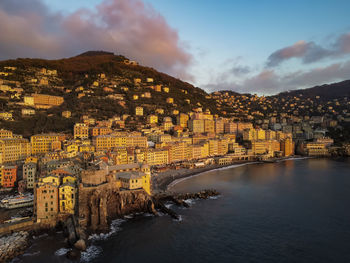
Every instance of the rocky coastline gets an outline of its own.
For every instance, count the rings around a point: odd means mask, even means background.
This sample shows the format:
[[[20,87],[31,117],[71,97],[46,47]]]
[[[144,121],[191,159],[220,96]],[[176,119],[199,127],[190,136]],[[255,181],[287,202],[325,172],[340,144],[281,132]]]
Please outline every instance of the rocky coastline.
[[[22,254],[28,246],[29,244],[29,234],[28,232],[20,231],[9,235],[3,236],[0,239],[0,262],[8,262],[14,258]]]

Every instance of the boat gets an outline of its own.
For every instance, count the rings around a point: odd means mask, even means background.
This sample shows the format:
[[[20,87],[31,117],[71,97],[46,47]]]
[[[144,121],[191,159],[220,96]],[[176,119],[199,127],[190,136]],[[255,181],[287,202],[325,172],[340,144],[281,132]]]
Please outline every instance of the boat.
[[[29,207],[34,205],[34,197],[31,195],[18,195],[20,196],[11,197],[3,199],[0,202],[0,206],[1,208],[10,209],[20,208],[25,207]]]

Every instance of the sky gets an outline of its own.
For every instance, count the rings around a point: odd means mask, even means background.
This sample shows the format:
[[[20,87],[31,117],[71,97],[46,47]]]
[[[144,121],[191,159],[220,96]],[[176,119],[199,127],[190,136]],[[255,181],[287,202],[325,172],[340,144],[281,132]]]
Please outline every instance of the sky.
[[[348,13],[350,9],[350,1],[296,0],[292,1],[244,0],[223,0],[219,1],[207,0],[193,1],[183,0],[0,0],[0,59],[23,57],[37,57],[51,59],[73,56],[89,50],[103,50],[121,54],[138,61],[143,65],[150,66],[191,83],[210,92],[218,90],[231,90],[243,93],[255,93],[261,95],[275,94],[282,91],[308,87],[350,79],[350,21]]]

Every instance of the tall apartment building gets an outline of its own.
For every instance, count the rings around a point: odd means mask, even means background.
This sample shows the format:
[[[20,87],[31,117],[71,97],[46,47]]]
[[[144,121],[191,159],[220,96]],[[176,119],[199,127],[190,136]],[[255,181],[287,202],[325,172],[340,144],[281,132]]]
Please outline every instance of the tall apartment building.
[[[0,169],[0,186],[6,188],[13,188],[17,179],[17,166],[1,166]]]
[[[215,124],[214,120],[210,119],[204,119],[204,132],[211,133],[215,133]]]
[[[294,154],[294,144],[292,138],[289,137],[285,138],[285,139],[281,141],[281,150],[283,154],[283,156],[289,156]]]
[[[24,164],[23,165],[23,180],[24,178],[27,182],[27,188],[29,189],[33,189],[35,184],[36,178],[37,164],[33,162],[28,162]]]
[[[230,121],[224,124],[224,132],[227,133],[236,133],[237,131],[237,123],[235,123],[231,121]]]
[[[74,139],[87,139],[89,136],[89,128],[86,124],[82,123],[76,123],[74,126]]]
[[[225,123],[223,119],[222,118],[219,118],[215,119],[215,132],[216,134],[220,134],[224,133],[224,125]]]
[[[184,128],[186,128],[188,126],[188,122],[189,118],[188,114],[180,113],[177,117],[177,125],[179,125]]]
[[[47,153],[53,150],[53,148],[56,148],[59,143],[65,139],[65,135],[63,134],[50,133],[48,134],[39,134],[31,136],[32,155],[33,154],[42,154]]]
[[[191,132],[196,133],[204,133],[204,120],[202,119],[191,119],[190,121],[189,119],[188,125]]]
[[[35,185],[34,192],[34,213],[38,222],[47,220],[51,220],[56,218],[59,211],[59,207],[58,186],[54,183],[50,183],[40,182]]]
[[[4,139],[0,139],[0,164],[2,163],[13,162],[19,160],[25,159],[27,157],[31,154],[31,146],[28,140],[27,139],[19,138],[6,138]]]

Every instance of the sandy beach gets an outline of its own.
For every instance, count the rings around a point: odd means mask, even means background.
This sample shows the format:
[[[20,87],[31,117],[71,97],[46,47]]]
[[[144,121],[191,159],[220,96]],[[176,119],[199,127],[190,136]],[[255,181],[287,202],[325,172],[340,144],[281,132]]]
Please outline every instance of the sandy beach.
[[[275,158],[265,161],[258,161],[254,160],[248,161],[239,161],[235,162],[225,165],[209,165],[205,167],[192,169],[184,168],[176,170],[173,169],[158,173],[152,178],[152,188],[154,193],[169,190],[172,186],[181,181],[185,179],[205,172],[214,170],[218,169],[235,167],[239,165],[243,165],[257,163],[263,164],[264,163],[271,163],[289,160],[295,160],[309,158],[311,157],[292,156],[294,157],[280,158]]]

